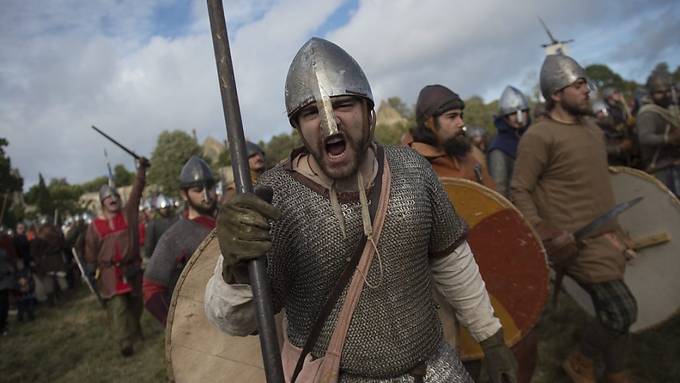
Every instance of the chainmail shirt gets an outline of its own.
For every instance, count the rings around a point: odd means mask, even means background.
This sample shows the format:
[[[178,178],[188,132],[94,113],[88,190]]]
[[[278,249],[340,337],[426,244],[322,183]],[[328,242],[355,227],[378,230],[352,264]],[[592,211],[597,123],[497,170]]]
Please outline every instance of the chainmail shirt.
[[[198,223],[188,219],[182,216],[166,231],[162,235],[145,270],[144,277],[159,284],[168,287],[168,299],[172,296],[175,284],[178,279],[184,265],[205,238],[210,233],[210,229]]]
[[[378,242],[378,254],[374,258],[366,278],[369,284],[365,285],[350,324],[341,359],[341,380],[356,376],[376,380],[401,376],[420,363],[454,351],[442,351],[442,333],[431,291],[430,256],[447,255],[463,241],[466,227],[455,213],[447,196],[428,162],[409,148],[387,146],[385,151],[392,173],[390,199],[383,229]],[[332,210],[327,191],[281,164],[262,175],[257,183],[272,187],[274,192],[272,203],[282,211],[281,218],[272,224],[273,247],[267,255],[269,275],[276,309],[285,308],[288,321],[287,335],[291,343],[299,348],[303,346],[322,306],[363,234],[359,193],[340,193],[339,197],[345,222],[346,238],[342,236],[339,223]],[[324,356],[344,298],[344,291],[324,326],[312,352],[314,358]],[[435,381],[454,381],[449,378]]]

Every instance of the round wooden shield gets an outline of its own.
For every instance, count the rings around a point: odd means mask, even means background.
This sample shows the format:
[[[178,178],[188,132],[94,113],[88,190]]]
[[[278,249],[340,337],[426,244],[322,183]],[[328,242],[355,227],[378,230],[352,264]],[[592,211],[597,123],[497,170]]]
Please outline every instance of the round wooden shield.
[[[630,332],[640,332],[660,325],[674,316],[680,311],[680,280],[677,276],[677,272],[680,268],[680,227],[680,201],[666,186],[650,174],[635,169],[624,167],[610,167],[611,180],[617,204],[643,195],[643,200],[617,218],[620,225],[632,237],[637,256],[627,262],[624,279],[636,299],[638,307],[638,319],[631,327]],[[594,316],[594,309],[590,297],[578,284],[569,278],[565,278],[564,289],[588,312]]]
[[[213,274],[215,265],[220,255],[219,245],[213,231],[202,243],[191,257],[177,282],[172,298],[167,321],[165,345],[168,374],[171,381],[180,382],[210,382],[221,383],[226,381],[241,382],[266,382],[258,336],[232,337],[221,332],[211,324],[205,316],[203,307],[205,286]]]
[[[506,343],[511,347],[527,336],[539,320],[549,295],[549,273],[545,255],[545,251],[539,238],[530,225],[512,203],[496,192],[475,182],[457,178],[440,178],[441,182],[458,215],[464,219],[469,227],[467,240],[473,252],[491,299],[496,314],[503,324]],[[481,348],[461,326],[455,341],[462,360],[471,360],[480,359],[483,355]],[[448,317],[453,310],[449,307],[444,307],[440,312],[443,323],[450,323],[453,319]],[[448,340],[452,341],[449,335],[445,334]]]

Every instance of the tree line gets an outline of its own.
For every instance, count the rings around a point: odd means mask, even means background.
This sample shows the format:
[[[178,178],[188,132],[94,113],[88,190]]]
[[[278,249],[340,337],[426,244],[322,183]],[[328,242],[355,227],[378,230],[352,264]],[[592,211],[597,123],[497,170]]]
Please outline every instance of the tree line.
[[[23,193],[23,179],[17,169],[13,168],[11,161],[4,149],[10,143],[0,136],[0,204],[2,204],[2,224],[6,227],[13,227],[17,221],[25,219],[34,219],[40,216],[53,217],[56,211],[63,215],[80,213],[87,208],[79,205],[79,198],[85,193],[98,191],[101,186],[109,182],[108,175],[103,175],[79,184],[69,184],[65,178],[55,178],[45,182],[43,176],[39,174],[39,182]],[[150,157],[151,166],[147,174],[148,194],[163,193],[170,196],[178,196],[177,178],[184,163],[193,155],[202,156],[212,167],[216,174],[219,168],[232,165],[228,149],[224,150],[215,161],[203,156],[202,149],[194,137],[184,130],[162,131],[158,136],[156,145]],[[414,106],[405,104],[399,97],[390,97],[385,101],[404,118],[401,122],[388,125],[378,124],[375,130],[376,141],[385,144],[399,144],[403,134],[416,125],[414,111]],[[498,100],[486,102],[480,97],[474,96],[465,100],[465,125],[485,128],[491,137],[495,134],[494,117],[498,109]],[[600,89],[611,86],[621,90],[625,95],[632,96],[644,85],[631,80],[625,79],[606,65],[594,64],[585,68],[587,73]],[[285,159],[292,149],[303,145],[298,132],[291,128],[289,132],[273,136],[266,142],[259,140],[258,144],[267,153],[266,162],[269,167]],[[130,185],[134,178],[134,171],[128,169],[122,164],[115,164],[112,173],[113,182],[119,186]],[[665,71],[671,74],[675,82],[680,82],[680,65],[672,73],[666,63],[658,63],[654,70]],[[538,103],[538,83],[534,88],[526,92],[532,106]],[[18,194],[22,198],[12,198]]]

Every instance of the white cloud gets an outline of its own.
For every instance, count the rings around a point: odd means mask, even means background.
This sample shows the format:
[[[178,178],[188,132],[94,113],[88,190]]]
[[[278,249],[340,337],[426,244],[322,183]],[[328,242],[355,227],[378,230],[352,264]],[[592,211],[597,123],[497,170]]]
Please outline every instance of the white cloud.
[[[189,7],[191,14],[182,36],[156,36],[153,22],[157,8],[174,5],[170,0],[82,2],[74,1],[27,2],[15,0],[3,3],[0,24],[0,135],[10,139],[9,154],[29,185],[36,182],[39,170],[46,178],[65,177],[71,182],[81,182],[106,173],[102,149],[107,146],[112,162],[131,166],[131,159],[88,128],[94,123],[141,154],[150,155],[159,132],[168,129],[196,130],[199,138],[225,136],[222,112],[205,0],[196,0]],[[540,45],[548,40],[535,17],[542,15],[558,38],[574,38],[573,55],[585,64],[602,61],[626,76],[642,81],[654,62],[666,60],[673,66],[679,64],[677,35],[680,6],[666,2],[629,2],[575,0],[570,2],[529,1],[510,3],[498,0],[468,2],[397,0],[390,1],[362,0],[347,24],[327,36],[350,52],[366,71],[377,99],[395,95],[413,103],[420,87],[430,83],[444,83],[467,97],[476,94],[492,100],[509,82],[528,89],[538,72],[543,55]],[[258,141],[289,130],[282,97],[288,66],[299,47],[341,6],[341,0],[324,1],[264,0],[225,0],[225,5],[241,109],[247,137]]]

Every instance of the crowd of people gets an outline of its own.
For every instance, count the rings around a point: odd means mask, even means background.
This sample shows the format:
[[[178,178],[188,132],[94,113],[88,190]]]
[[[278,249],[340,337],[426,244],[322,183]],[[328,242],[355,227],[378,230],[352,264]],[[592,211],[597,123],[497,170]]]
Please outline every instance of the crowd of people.
[[[607,165],[639,167],[661,180],[674,194],[680,192],[680,121],[674,84],[667,73],[653,72],[646,83],[647,96],[625,100],[621,90],[609,87],[595,93],[583,67],[566,55],[547,55],[541,70],[540,87],[545,102],[532,115],[526,95],[511,85],[501,93],[495,124],[497,133],[490,143],[483,131],[465,128],[463,99],[441,83],[422,87],[416,102],[416,126],[403,136],[401,146],[384,146],[374,141],[375,115],[370,84],[358,63],[338,45],[314,38],[300,49],[290,68],[286,85],[286,106],[290,123],[300,133],[305,146],[292,152],[286,161],[265,172],[264,151],[249,141],[246,146],[253,183],[273,190],[273,200],[265,201],[254,194],[236,194],[233,185],[221,196],[215,191],[218,180],[201,157],[191,157],[177,176],[183,210],[164,195],[155,195],[153,216],[141,204],[148,160],[140,158],[132,190],[125,204],[114,186],[104,184],[98,193],[102,212],[98,217],[76,216],[62,228],[45,222],[31,227],[19,222],[12,236],[3,236],[0,248],[0,329],[5,334],[10,300],[16,303],[18,321],[34,320],[37,300],[56,306],[83,277],[94,286],[109,315],[112,334],[124,358],[134,355],[136,342],[142,338],[140,319],[144,307],[165,326],[174,286],[189,258],[215,227],[222,255],[206,288],[206,315],[220,330],[232,335],[249,335],[257,331],[246,261],[265,256],[276,311],[285,310],[287,325],[282,354],[286,376],[315,376],[329,355],[336,355],[334,375],[348,381],[466,382],[484,375],[493,382],[530,380],[534,363],[515,356],[504,341],[502,323],[498,320],[466,238],[466,226],[442,189],[437,177],[457,177],[479,183],[510,199],[537,231],[553,269],[571,276],[591,295],[597,316],[585,329],[580,346],[565,360],[564,369],[574,382],[595,382],[595,360],[602,356],[608,382],[631,382],[626,370],[630,327],[637,315],[636,301],[623,279],[628,249],[624,232],[615,222],[586,242],[576,243],[572,232],[615,205]],[[484,351],[483,371],[459,360],[454,349],[444,341],[430,289],[437,288]],[[308,353],[321,364],[301,363]],[[328,295],[348,298],[327,301]],[[348,292],[359,292],[353,302]],[[328,76],[339,71],[345,76]]]
[[[84,231],[92,217],[87,212],[70,218],[62,228],[43,219],[30,224],[19,222],[13,231],[2,231],[0,242],[0,330],[4,336],[9,332],[8,315],[11,304],[15,306],[18,323],[35,320],[36,305],[43,304],[49,307],[56,307],[64,301],[78,285],[78,279],[81,274],[73,252],[82,249]]]

